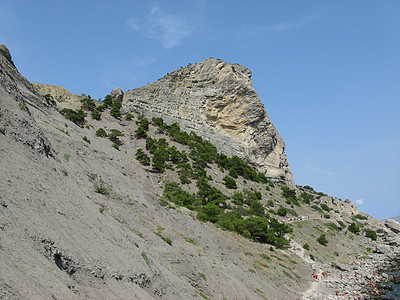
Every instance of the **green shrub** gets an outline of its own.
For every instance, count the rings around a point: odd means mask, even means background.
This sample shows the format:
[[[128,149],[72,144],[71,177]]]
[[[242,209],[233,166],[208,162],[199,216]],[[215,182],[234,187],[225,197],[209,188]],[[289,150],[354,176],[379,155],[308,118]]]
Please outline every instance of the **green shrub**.
[[[19,102],[19,108],[23,111],[27,112],[28,111],[26,106],[23,102]]]
[[[321,234],[319,238],[317,240],[320,244],[326,246],[328,244],[328,240],[326,238],[325,234]]]
[[[370,229],[364,229],[364,231],[366,235],[366,237],[368,237],[375,241],[377,240],[377,235],[375,231]]]
[[[238,179],[238,174],[236,170],[233,168],[232,167],[229,171],[229,176],[230,176],[236,179],[237,177]]]
[[[235,180],[233,180],[235,179],[229,176],[225,176],[223,179],[224,181],[224,185],[229,189],[237,189],[237,185]]]
[[[111,129],[111,131],[108,135],[109,140],[111,141],[115,144],[119,146],[123,144],[122,143],[119,139],[120,136],[124,136],[124,134],[120,131],[116,129]]]
[[[95,192],[96,192],[103,195],[108,196],[109,196],[109,192],[110,193],[107,188],[105,188],[102,184],[99,186],[96,185],[95,188]]]
[[[358,219],[362,220],[366,220],[369,218],[365,216],[360,214],[357,214],[355,217]]]
[[[139,148],[136,153],[136,158],[141,164],[146,166],[150,165],[150,158],[143,150]]]
[[[146,252],[143,251],[141,254],[143,259],[144,259],[146,263],[150,268],[150,261],[148,257],[147,256]]]
[[[316,205],[313,205],[310,207],[320,213],[323,213],[323,211],[320,207]]]
[[[352,223],[348,226],[348,230],[353,233],[356,234],[358,234],[360,232],[360,228],[357,224],[353,222],[354,223]]]
[[[308,251],[310,250],[310,248],[308,244],[306,242],[303,246],[304,249]]]
[[[341,230],[335,223],[329,222],[330,223],[325,223],[325,227],[326,226],[331,229],[335,231],[337,231]]]
[[[114,107],[110,110],[110,115],[117,119],[120,119],[121,117],[121,115],[120,108]]]
[[[164,198],[172,202],[177,204],[177,205],[186,207],[192,210],[194,209],[193,204],[196,199],[194,195],[189,193],[181,188],[179,186],[176,182],[171,182],[173,183],[168,183],[165,185],[164,192]]]
[[[300,198],[304,203],[309,204],[310,204],[314,197],[312,197],[314,196],[305,192],[304,191],[301,195],[300,193]]]
[[[112,106],[113,101],[111,95],[106,95],[104,101],[103,99],[103,104],[105,107],[109,107]]]
[[[293,216],[296,217],[298,217],[298,213],[293,209],[287,209],[287,212]]]
[[[329,212],[331,210],[325,203],[321,203],[323,204],[320,204],[321,208],[325,211]]]
[[[342,220],[337,220],[338,224],[340,225],[342,229],[346,227],[344,223],[345,222],[340,221]]]
[[[275,204],[273,200],[269,199],[267,202],[267,206],[272,207],[274,207]]]
[[[84,139],[82,140],[90,144],[91,143],[89,139],[85,136],[84,135],[82,139]]]
[[[207,281],[206,276],[204,273],[200,273],[199,271],[198,275],[205,281]]]
[[[126,114],[125,118],[126,120],[130,120],[134,119],[134,115],[130,113]]]
[[[96,109],[96,105],[93,99],[89,98],[83,98],[85,99],[81,99],[80,102],[82,103],[81,108],[86,110],[93,111]]]
[[[102,128],[99,128],[96,132],[96,136],[102,137],[106,137],[107,135],[106,131]]]
[[[97,110],[92,111],[91,114],[92,119],[99,120],[101,119],[101,114],[102,116],[101,112],[96,109]]]
[[[287,208],[286,208],[282,206],[280,206],[276,213],[277,215],[285,217],[283,216],[286,216],[288,211]]]
[[[194,245],[197,245],[198,244],[194,239],[190,238],[184,238],[186,242],[190,243]]]
[[[65,108],[61,110],[60,113],[64,115],[65,118],[69,120],[78,125],[83,125],[85,122],[86,113],[81,109],[80,109],[76,111],[71,109]]]

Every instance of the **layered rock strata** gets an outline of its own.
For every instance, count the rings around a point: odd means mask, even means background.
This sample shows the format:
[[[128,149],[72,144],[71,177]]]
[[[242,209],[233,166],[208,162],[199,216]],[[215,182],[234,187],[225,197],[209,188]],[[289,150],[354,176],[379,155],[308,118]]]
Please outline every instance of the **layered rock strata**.
[[[217,59],[209,58],[203,62],[185,67],[168,74],[156,82],[124,93],[123,100],[123,107],[129,111],[138,111],[149,117],[163,117],[167,123],[177,122],[184,131],[192,131],[211,141],[221,152],[230,155],[236,155],[244,159],[260,171],[266,174],[271,180],[294,187],[294,181],[285,152],[285,144],[275,127],[271,122],[265,109],[252,85],[252,74],[248,68],[235,64],[230,64]]]

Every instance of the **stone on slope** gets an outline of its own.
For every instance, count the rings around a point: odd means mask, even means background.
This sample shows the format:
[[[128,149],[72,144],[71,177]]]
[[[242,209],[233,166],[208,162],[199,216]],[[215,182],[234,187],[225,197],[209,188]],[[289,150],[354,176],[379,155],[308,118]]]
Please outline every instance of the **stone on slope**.
[[[400,233],[400,223],[399,223],[392,219],[386,219],[385,226],[395,233],[398,234]]]
[[[211,141],[217,147],[219,151],[228,155],[238,155],[274,181],[294,187],[294,181],[285,152],[285,144],[274,126],[271,122],[264,107],[252,86],[251,72],[248,68],[235,64],[230,64],[218,59],[209,58],[203,62],[185,67],[168,74],[156,82],[124,93],[123,100],[123,107],[129,111],[138,111],[149,117],[162,117],[168,123],[177,122],[184,131],[192,131]]]

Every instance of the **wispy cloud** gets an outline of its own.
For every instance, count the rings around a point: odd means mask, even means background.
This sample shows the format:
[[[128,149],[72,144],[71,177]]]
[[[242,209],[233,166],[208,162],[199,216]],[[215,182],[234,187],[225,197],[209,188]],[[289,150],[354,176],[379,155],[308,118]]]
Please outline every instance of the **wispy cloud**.
[[[317,165],[315,165],[309,162],[307,162],[306,161],[305,166],[313,172],[317,174],[324,175],[334,175],[337,174],[328,170],[326,170]]]
[[[138,32],[147,38],[153,40],[160,42],[164,48],[169,49],[173,48],[182,43],[186,39],[192,36],[192,35],[199,26],[201,18],[201,9],[192,9],[191,14],[183,13],[171,12],[154,3],[147,14],[144,18],[131,18],[127,20],[128,26],[134,31]]]
[[[299,19],[294,21],[277,23],[265,26],[265,30],[266,30],[273,33],[281,33],[297,29],[298,28],[302,27],[312,22],[316,19],[316,16],[310,15],[306,15],[308,16],[304,16]]]
[[[358,199],[354,202],[358,205],[363,205],[364,203],[363,199]]]
[[[326,12],[325,10],[322,9],[310,14],[298,17],[297,19],[285,21],[266,24],[262,24],[257,26],[253,26],[245,30],[245,34],[249,36],[263,36],[273,34],[281,34],[295,30],[306,26],[316,21],[322,17]]]

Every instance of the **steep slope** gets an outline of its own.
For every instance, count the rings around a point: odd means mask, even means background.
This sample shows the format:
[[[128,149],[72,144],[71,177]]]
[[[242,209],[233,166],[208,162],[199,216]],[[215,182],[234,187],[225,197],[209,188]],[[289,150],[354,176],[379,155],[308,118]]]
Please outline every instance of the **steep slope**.
[[[137,149],[144,146],[144,141],[134,138],[137,125],[131,121],[116,120],[105,111],[100,122],[87,118],[87,126],[81,127],[65,119],[57,110],[53,102],[48,103],[14,67],[6,56],[0,54],[0,93],[1,97],[0,170],[0,289],[2,297],[9,299],[33,298],[38,299],[150,299],[154,298],[173,299],[202,299],[206,295],[219,299],[263,299],[267,290],[276,299],[294,299],[308,285],[307,281],[285,277],[277,263],[276,270],[254,270],[254,258],[260,253],[272,253],[268,245],[256,244],[235,234],[223,231],[210,224],[197,221],[190,212],[161,206],[158,200],[162,179],[141,166],[134,157]],[[121,151],[116,151],[109,140],[96,136],[95,131],[101,127],[123,131]],[[299,262],[297,273],[309,269],[306,264]],[[161,235],[172,239],[172,245],[165,242]],[[277,257],[283,257],[278,251]]]
[[[258,96],[252,86],[251,78],[252,74],[248,68],[235,64],[229,64],[220,60],[211,58],[200,63],[176,70],[154,83],[126,92],[123,97],[123,105],[129,111],[138,111],[149,117],[161,116],[169,123],[177,122],[187,132],[193,131],[211,141],[220,151],[229,155],[236,155],[246,160],[258,170],[263,172],[274,181],[294,187],[294,180],[284,151],[285,145],[277,130],[271,122]]]

